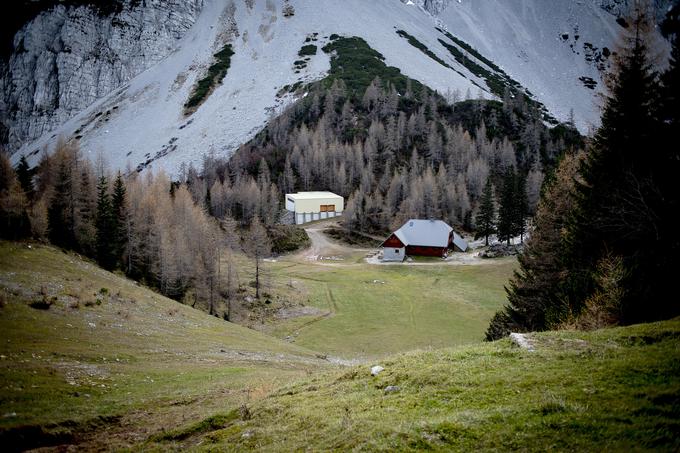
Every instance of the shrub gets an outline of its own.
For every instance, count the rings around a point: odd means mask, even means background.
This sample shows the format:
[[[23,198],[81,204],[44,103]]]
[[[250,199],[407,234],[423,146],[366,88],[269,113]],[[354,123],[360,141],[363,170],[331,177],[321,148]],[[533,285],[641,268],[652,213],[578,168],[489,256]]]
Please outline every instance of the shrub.
[[[274,225],[268,228],[269,236],[272,242],[272,252],[278,254],[290,252],[304,248],[310,245],[310,241],[309,238],[304,230],[294,225]]]
[[[214,54],[215,62],[209,67],[207,75],[196,84],[189,99],[185,104],[185,108],[189,109],[197,106],[201,104],[216,84],[221,83],[227,72],[230,66],[231,58],[234,54],[231,44],[227,44],[222,50]]]
[[[573,328],[581,330],[594,330],[619,324],[622,314],[622,301],[625,295],[625,290],[622,284],[629,274],[621,257],[609,255],[601,259],[597,265],[595,277],[598,288],[593,295],[586,300],[583,309],[574,320],[569,320],[561,325],[562,328]]]
[[[316,55],[317,53],[317,46],[312,44],[302,46],[298,54],[300,57]]]
[[[402,94],[406,93],[408,79],[397,67],[387,66],[384,62],[384,56],[370,47],[364,39],[357,37],[340,37],[331,34],[331,42],[321,49],[325,52],[332,55],[329,74],[324,83],[326,88],[331,87],[334,81],[338,79],[342,80],[351,94],[360,100],[369,84],[377,77],[381,78],[384,86],[394,85],[397,91]],[[414,93],[422,92],[423,84],[411,78],[411,86]]]
[[[422,43],[413,36],[409,34],[403,30],[397,30],[396,33],[400,36],[404,38],[414,47],[420,50],[429,57],[443,66],[450,69],[454,69],[430,50]]]
[[[294,16],[295,12],[295,11],[294,7],[290,4],[286,2],[283,7],[282,10],[282,15],[287,18],[290,17]]]
[[[33,301],[28,304],[31,308],[43,310],[48,310],[56,301],[56,297],[49,298],[45,295],[42,295],[40,298]]]

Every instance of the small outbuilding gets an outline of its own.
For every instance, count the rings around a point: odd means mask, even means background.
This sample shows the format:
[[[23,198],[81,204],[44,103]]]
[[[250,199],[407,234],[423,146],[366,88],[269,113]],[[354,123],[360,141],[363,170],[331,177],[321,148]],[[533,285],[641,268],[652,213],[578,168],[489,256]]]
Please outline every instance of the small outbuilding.
[[[296,224],[302,224],[308,222],[340,216],[344,209],[344,201],[343,197],[331,192],[321,191],[316,192],[302,192],[287,194],[285,195],[286,199],[285,205],[287,210],[293,212]]]
[[[383,249],[383,261],[403,261],[407,255],[444,257],[449,249],[453,249],[465,252],[468,247],[467,242],[446,223],[440,220],[411,219],[400,228],[389,236],[382,245]]]

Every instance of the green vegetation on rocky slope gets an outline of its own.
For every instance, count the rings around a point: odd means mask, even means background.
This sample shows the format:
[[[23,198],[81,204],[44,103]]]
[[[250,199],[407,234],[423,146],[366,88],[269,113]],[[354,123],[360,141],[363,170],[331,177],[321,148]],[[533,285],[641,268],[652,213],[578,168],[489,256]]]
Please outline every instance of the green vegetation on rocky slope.
[[[0,444],[11,450],[74,442],[86,448],[118,448],[132,445],[155,433],[194,420],[200,420],[218,411],[247,404],[280,386],[328,364],[306,350],[224,321],[161,296],[127,279],[105,271],[73,254],[66,254],[51,247],[0,242]],[[104,438],[93,434],[103,429],[108,433]]]
[[[477,450],[524,451],[568,450],[577,451],[675,451],[679,450],[680,388],[680,319],[671,321],[584,333],[563,331],[530,335],[535,351],[517,348],[508,339],[491,343],[395,356],[380,363],[385,369],[374,378],[366,365],[326,373],[283,388],[253,406],[245,419],[233,413],[200,434],[188,436],[194,446],[200,441],[200,449],[223,450],[296,451],[311,447],[317,450],[361,450],[406,451],[412,450],[469,451]]]

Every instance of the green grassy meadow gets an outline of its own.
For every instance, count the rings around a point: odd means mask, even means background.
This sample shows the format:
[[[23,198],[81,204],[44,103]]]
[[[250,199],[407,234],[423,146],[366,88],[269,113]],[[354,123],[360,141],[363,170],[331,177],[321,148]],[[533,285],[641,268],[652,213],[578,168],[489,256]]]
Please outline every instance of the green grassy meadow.
[[[270,310],[254,323],[260,332],[227,322],[161,296],[128,279],[100,269],[76,255],[43,245],[0,242],[0,445],[6,450],[74,445],[83,450],[180,451],[297,451],[301,450],[438,451],[490,450],[495,451],[676,451],[680,449],[680,319],[587,333],[566,331],[530,334],[535,352],[517,348],[507,339],[492,343],[481,342],[488,320],[504,301],[503,286],[517,264],[511,257],[472,265],[451,265],[422,260],[410,265],[369,265],[363,260],[367,250],[346,248],[334,242],[265,262],[263,300],[255,303]],[[234,259],[244,298],[251,293],[252,261],[238,254]],[[283,308],[312,310],[309,315],[278,318],[275,314]],[[369,368],[378,363],[386,369],[372,377]]]
[[[271,279],[281,287],[293,280],[298,289],[288,289],[289,297],[296,297],[324,312],[316,318],[307,317],[278,322],[270,330],[277,337],[295,336],[295,344],[328,354],[348,358],[372,358],[420,348],[437,348],[481,341],[489,320],[505,300],[504,285],[514,269],[516,260],[504,259],[489,264],[470,266],[434,265],[420,266],[386,266],[355,263],[323,265],[303,263],[280,262],[271,265]]]
[[[279,341],[249,329],[225,322],[161,296],[129,280],[104,271],[74,255],[63,253],[51,247],[1,242],[0,247],[0,291],[3,303],[0,309],[0,444],[8,445],[27,437],[30,445],[76,442],[100,447],[102,440],[87,435],[105,427],[111,435],[104,444],[108,449],[126,447],[145,439],[148,435],[208,416],[215,412],[256,400],[279,386],[306,375],[313,369],[329,366],[328,362],[317,359],[311,351]],[[48,310],[32,308],[29,304],[43,299],[42,291],[53,304]]]
[[[196,433],[198,425],[187,426],[183,431],[199,451],[239,451],[247,449],[262,451],[299,451],[309,448],[320,451],[678,451],[680,447],[680,320],[590,332],[556,332],[532,334],[533,352],[518,348],[508,340],[396,355],[378,363],[386,368],[374,378],[368,364],[337,371],[330,371],[282,388],[254,405],[247,419],[230,412],[210,428]],[[166,448],[171,444],[160,440],[149,445]]]

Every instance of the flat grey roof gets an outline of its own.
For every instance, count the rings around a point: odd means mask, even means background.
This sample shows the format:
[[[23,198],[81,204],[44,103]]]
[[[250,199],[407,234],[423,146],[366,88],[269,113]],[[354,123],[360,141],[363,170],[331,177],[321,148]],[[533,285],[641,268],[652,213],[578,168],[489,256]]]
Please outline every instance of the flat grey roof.
[[[342,198],[342,197],[334,193],[326,191],[312,191],[306,192],[290,193],[285,195],[295,200],[298,199],[300,200],[305,199],[312,199],[335,198]]]

